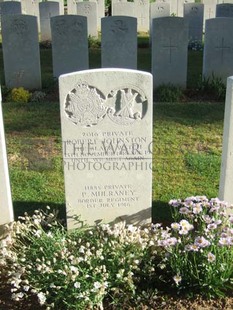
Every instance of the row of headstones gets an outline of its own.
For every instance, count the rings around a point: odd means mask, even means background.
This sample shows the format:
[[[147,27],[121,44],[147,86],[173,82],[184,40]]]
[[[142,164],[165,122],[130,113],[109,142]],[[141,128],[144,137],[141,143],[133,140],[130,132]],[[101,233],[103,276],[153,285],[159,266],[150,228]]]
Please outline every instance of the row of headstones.
[[[152,191],[152,90],[152,74],[134,70],[112,69],[97,69],[84,71],[63,75],[59,78],[60,108],[63,148],[63,157],[65,185],[68,229],[74,228],[77,223],[74,217],[81,216],[81,220],[91,225],[101,221],[109,223],[120,221],[141,225],[151,221]],[[228,79],[225,113],[222,161],[219,198],[233,204],[233,193],[232,189],[233,171],[232,149],[233,129],[232,123],[233,109],[233,77]],[[7,160],[1,102],[0,98],[0,215],[0,231],[2,225],[13,221],[13,211]]]
[[[166,0],[154,3],[149,3],[149,0],[139,0],[132,2],[113,0],[112,5],[112,16],[125,15],[137,18],[137,30],[147,32],[150,28],[151,20],[156,17],[170,16],[172,14],[186,18],[190,24],[190,39],[202,41],[203,20],[209,19],[215,17],[233,17],[233,4],[217,4],[217,0],[210,0],[203,1],[203,4],[199,3],[194,3],[192,0],[180,1],[174,6],[175,1]],[[62,0],[42,2],[38,0],[34,1],[22,0],[21,2],[13,1],[8,1],[0,3],[1,15],[10,14],[19,14],[23,13],[29,15],[37,16],[38,20],[38,25],[41,32],[41,40],[51,40],[50,21],[50,17],[64,14],[64,5]],[[97,30],[101,28],[101,20],[105,15],[104,0],[98,0],[97,2],[83,1],[85,2],[77,1],[68,2],[68,14],[77,14],[87,16],[88,20],[88,35],[96,37],[98,33]],[[177,8],[175,12],[172,11],[176,8]]]
[[[6,86],[11,88],[23,86],[27,89],[41,89],[41,79],[40,58],[36,17],[25,15],[9,15],[2,18],[2,39],[5,81]],[[152,73],[154,77],[154,89],[163,84],[172,84],[185,88],[187,77],[188,35],[188,25],[186,19],[179,17],[164,17],[153,19],[152,44]],[[58,78],[59,75],[89,68],[87,28],[87,20],[85,16],[71,15],[51,17],[52,37],[53,75]],[[137,69],[137,25],[136,18],[124,16],[114,17],[102,18],[101,66],[104,68],[108,67]],[[227,77],[233,75],[233,38],[231,34],[233,27],[233,18],[215,18],[207,21],[204,50],[203,76],[207,78],[213,75],[222,79],[225,84]]]

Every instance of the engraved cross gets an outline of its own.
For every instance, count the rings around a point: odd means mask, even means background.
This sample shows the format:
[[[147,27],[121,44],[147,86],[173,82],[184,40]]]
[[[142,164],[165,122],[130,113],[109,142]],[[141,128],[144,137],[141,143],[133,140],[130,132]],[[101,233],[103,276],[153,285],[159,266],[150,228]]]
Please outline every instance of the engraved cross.
[[[223,63],[224,53],[224,51],[226,51],[230,49],[232,47],[224,45],[224,39],[222,36],[221,44],[220,46],[216,46],[215,49],[221,51],[221,63]]]
[[[168,50],[166,49],[168,49],[169,53],[169,62],[171,65],[172,61],[172,51],[177,49],[179,47],[176,45],[172,45],[171,38],[170,36],[169,40],[169,44],[168,45],[164,45],[163,48],[164,49]]]
[[[141,25],[145,24],[144,23],[145,17],[141,12],[141,16],[139,17],[140,19]]]

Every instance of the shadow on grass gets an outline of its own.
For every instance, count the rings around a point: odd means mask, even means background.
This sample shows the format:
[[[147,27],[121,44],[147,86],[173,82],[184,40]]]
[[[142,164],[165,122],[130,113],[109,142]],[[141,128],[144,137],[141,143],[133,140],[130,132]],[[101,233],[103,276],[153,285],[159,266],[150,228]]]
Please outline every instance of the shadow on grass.
[[[33,214],[35,210],[41,210],[46,211],[46,207],[48,206],[50,207],[50,211],[54,213],[53,211],[58,214],[58,218],[63,222],[61,223],[66,223],[66,213],[65,204],[60,204],[48,202],[49,203],[43,202],[29,201],[14,201],[13,203],[14,211],[14,215],[16,220],[18,217],[19,216],[23,216],[26,211],[29,215],[32,215]]]
[[[66,209],[65,204],[61,204],[48,202],[48,203],[44,202],[30,201],[31,202],[25,201],[13,201],[15,220],[19,216],[23,216],[26,211],[29,215],[33,214],[35,210],[39,210],[40,209],[46,211],[46,207],[49,206],[52,213],[53,210],[58,213],[58,217],[62,222],[66,223]],[[155,223],[162,223],[163,225],[164,226],[169,225],[172,221],[171,209],[168,204],[162,201],[153,201],[152,206],[152,222]]]
[[[164,227],[165,226],[169,226],[172,221],[172,216],[171,209],[168,203],[166,202],[161,201],[157,200],[152,202],[152,222],[155,223],[162,223]]]

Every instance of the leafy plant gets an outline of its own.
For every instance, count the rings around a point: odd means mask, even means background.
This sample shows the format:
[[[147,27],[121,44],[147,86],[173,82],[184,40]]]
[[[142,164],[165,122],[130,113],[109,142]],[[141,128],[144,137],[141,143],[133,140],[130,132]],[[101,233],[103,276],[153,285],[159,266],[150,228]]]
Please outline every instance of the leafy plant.
[[[162,85],[158,87],[155,93],[156,99],[156,101],[163,102],[177,102],[181,101],[183,94],[182,90],[181,88],[171,84],[166,84],[168,85]]]
[[[204,96],[212,98],[212,99],[224,101],[225,99],[226,90],[226,86],[223,82],[221,78],[216,76],[213,74],[212,73],[211,77],[203,77],[202,80],[199,80],[197,87],[199,93],[200,93]]]
[[[20,88],[13,88],[9,93],[7,99],[7,101],[14,102],[22,103],[26,103],[30,100],[31,96],[30,92],[29,91],[24,89],[23,87],[18,87]]]
[[[43,102],[44,98],[45,100],[46,94],[46,93],[41,91],[34,91],[31,96],[31,102]]]
[[[101,44],[101,42],[99,38],[94,38],[96,37],[89,36],[88,39],[88,47],[91,48],[100,48]]]
[[[110,303],[129,307],[136,301],[148,297],[151,291],[157,294],[162,291],[172,292],[171,290],[188,294],[200,293],[208,297],[221,296],[232,290],[233,267],[231,263],[233,258],[233,216],[227,215],[227,205],[216,198],[209,200],[204,196],[187,197],[183,202],[179,199],[170,201],[173,211],[174,222],[169,227],[163,228],[161,224],[152,224],[147,227],[138,227],[121,223],[113,225],[105,224],[89,227],[79,220],[79,228],[69,232],[57,221],[55,213],[48,211],[36,211],[31,217],[27,214],[18,221],[6,226],[7,231],[0,243],[0,256],[1,272],[7,269],[9,280],[12,286],[12,299],[17,301],[27,298],[28,294],[36,294],[41,305],[45,305],[49,309],[102,309],[106,300]]]
[[[167,235],[162,242],[162,246],[167,248],[167,259],[166,263],[172,271],[174,276],[174,281],[179,290],[188,291],[193,294],[200,293],[209,297],[218,296],[223,297],[227,291],[232,287],[233,273],[233,265],[230,263],[233,259],[233,216],[229,215],[229,208],[227,204],[216,198],[209,200],[204,196],[187,197],[184,201],[178,200],[171,200],[170,204],[173,208],[173,217],[175,221],[169,229]]]

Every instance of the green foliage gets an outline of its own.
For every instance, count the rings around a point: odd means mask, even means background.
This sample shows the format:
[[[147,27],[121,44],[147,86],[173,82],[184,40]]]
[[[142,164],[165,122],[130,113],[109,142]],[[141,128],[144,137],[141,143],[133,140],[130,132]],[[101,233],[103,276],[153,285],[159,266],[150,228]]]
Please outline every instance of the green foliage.
[[[29,91],[24,89],[23,87],[18,87],[20,88],[13,88],[9,93],[7,99],[7,101],[12,102],[22,103],[26,103],[30,100],[31,96],[30,92]]]
[[[206,78],[207,77],[203,77],[201,81],[200,79],[197,86],[198,90],[198,92],[204,96],[216,100],[224,101],[225,99],[226,90],[226,86],[223,82],[221,78],[217,77],[213,74],[212,75],[213,76]]]
[[[41,91],[34,91],[31,96],[31,102],[43,102],[44,98],[45,100],[46,95],[47,94]]]
[[[183,94],[182,89],[179,87],[169,84],[167,85],[162,85],[157,88],[155,92],[156,100],[156,101],[163,102],[178,102],[182,100]]]
[[[100,224],[90,228],[77,219],[77,228],[68,233],[62,225],[56,220],[56,213],[48,211],[36,211],[31,217],[27,214],[18,221],[6,226],[6,237],[0,241],[0,256],[1,272],[7,271],[12,288],[12,299],[17,301],[27,298],[28,294],[34,293],[41,305],[57,309],[102,309],[106,302],[130,308],[140,300],[147,299],[151,292],[160,293],[184,292],[189,295],[201,294],[208,297],[223,296],[232,290],[233,267],[231,263],[233,258],[233,216],[227,216],[227,205],[217,199],[208,200],[205,196],[187,197],[184,202],[180,200],[173,200],[169,202],[173,209],[173,222],[170,227],[163,228],[160,224],[152,224],[147,227],[138,227],[120,222],[114,225]]]
[[[96,37],[89,36],[88,39],[88,47],[91,48],[95,49],[96,48],[100,48],[101,44],[101,42],[99,38],[94,38]]]
[[[233,281],[233,265],[230,263],[233,259],[233,236],[232,232],[233,224],[233,215],[229,216],[230,210],[226,203],[220,201],[216,198],[209,200],[204,196],[199,196],[195,197],[187,197],[184,201],[178,200],[172,200],[170,203],[173,208],[173,217],[176,221],[171,224],[171,229],[169,233],[169,239],[166,239],[163,243],[169,254],[166,262],[174,274],[174,280],[179,290],[184,291],[193,295],[197,293],[210,297],[224,297],[226,292],[232,288]]]

